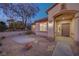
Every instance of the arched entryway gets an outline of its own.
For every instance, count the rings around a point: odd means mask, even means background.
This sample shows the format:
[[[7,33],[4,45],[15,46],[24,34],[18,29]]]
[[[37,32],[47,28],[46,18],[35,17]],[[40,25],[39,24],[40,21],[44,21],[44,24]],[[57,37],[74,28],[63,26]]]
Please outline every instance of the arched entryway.
[[[64,40],[69,41],[73,40],[74,30],[73,31],[74,27],[73,24],[74,26],[74,19],[73,19],[75,15],[76,11],[72,10],[63,10],[65,11],[61,11],[54,16],[55,26],[55,39],[58,40]]]

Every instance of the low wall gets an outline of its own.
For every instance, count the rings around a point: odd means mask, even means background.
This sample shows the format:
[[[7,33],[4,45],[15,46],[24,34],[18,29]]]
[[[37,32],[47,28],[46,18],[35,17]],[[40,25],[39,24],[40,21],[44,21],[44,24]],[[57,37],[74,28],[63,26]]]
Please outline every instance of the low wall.
[[[23,34],[26,32],[24,31],[13,31],[11,32],[0,32],[0,37],[5,36],[6,37],[10,36],[14,36],[18,35]]]
[[[48,37],[48,32],[36,32],[36,35],[47,37]]]

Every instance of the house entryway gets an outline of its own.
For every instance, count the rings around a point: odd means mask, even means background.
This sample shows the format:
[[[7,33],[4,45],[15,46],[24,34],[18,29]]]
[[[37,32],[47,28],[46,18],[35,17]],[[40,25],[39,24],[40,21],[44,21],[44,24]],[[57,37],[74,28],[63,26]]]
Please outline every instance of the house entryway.
[[[70,12],[72,11],[65,10],[64,12],[60,12],[58,13],[54,16],[55,18],[54,17],[55,21],[55,40],[58,41],[62,41],[60,40],[67,41],[67,43],[70,42],[68,43],[73,42],[72,36],[73,38],[72,33],[73,33],[72,29],[75,28],[73,26],[74,22],[73,24],[73,18],[75,14],[74,11]]]
[[[73,41],[70,34],[71,28],[71,21],[67,20],[69,21],[62,21],[56,22],[56,25],[55,30],[56,28],[55,36],[55,40],[58,41],[59,41],[72,42]]]

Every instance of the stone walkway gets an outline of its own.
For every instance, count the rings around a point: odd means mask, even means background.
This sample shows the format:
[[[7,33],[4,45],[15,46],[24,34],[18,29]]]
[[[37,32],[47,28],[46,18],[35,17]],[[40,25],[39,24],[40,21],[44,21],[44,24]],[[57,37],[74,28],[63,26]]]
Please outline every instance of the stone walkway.
[[[55,47],[55,42],[51,42],[48,40],[46,39],[48,38],[45,38],[33,35],[27,35],[25,36],[20,36],[12,37],[8,37],[2,40],[2,46],[0,46],[0,50],[2,51],[0,54],[0,55],[9,56],[51,56],[53,52],[53,50]],[[27,42],[30,42],[32,44],[32,48],[28,50],[25,50],[24,47]],[[33,40],[28,41],[28,38],[31,39]],[[26,39],[26,37],[27,37],[27,38]],[[27,40],[24,40],[25,39]],[[20,41],[19,42],[19,40],[20,40]],[[23,45],[23,43],[24,43],[24,44]]]

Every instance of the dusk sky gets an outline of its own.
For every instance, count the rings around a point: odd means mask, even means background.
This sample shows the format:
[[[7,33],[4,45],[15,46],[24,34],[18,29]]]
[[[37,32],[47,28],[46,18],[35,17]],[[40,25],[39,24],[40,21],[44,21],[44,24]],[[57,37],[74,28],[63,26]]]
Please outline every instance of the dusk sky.
[[[36,21],[34,20],[38,20],[42,18],[47,17],[47,16],[46,10],[50,7],[51,7],[52,4],[50,3],[41,3],[39,4],[38,5],[40,10],[39,13],[35,16],[37,17],[35,17],[30,20]]]
[[[47,17],[46,10],[53,4],[49,3],[39,3],[38,6],[40,10],[38,14],[37,12],[37,15],[33,18],[30,20],[33,22],[36,20],[38,20],[42,18]],[[7,21],[7,17],[3,14],[2,10],[0,10],[0,21],[5,21],[6,22]]]

